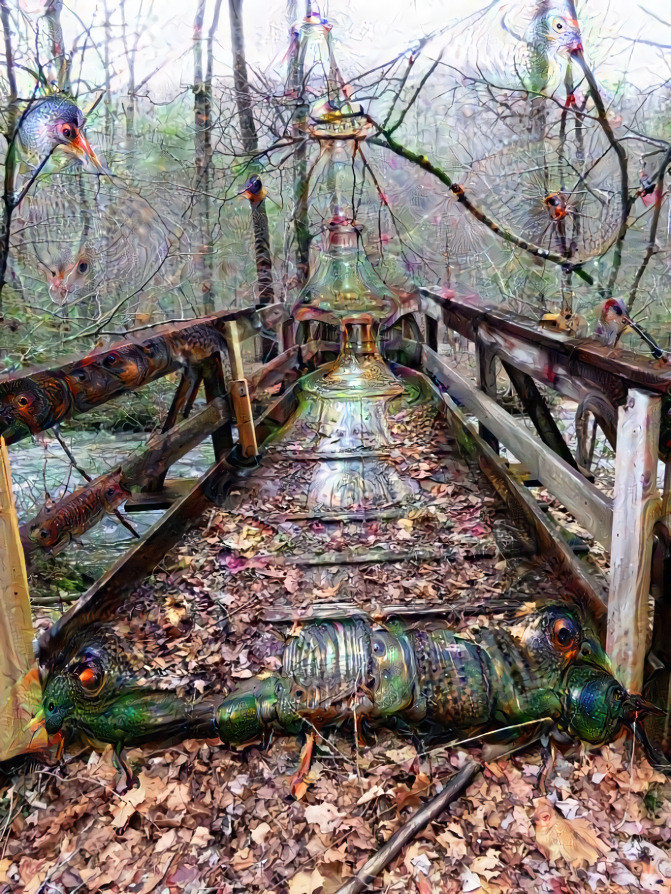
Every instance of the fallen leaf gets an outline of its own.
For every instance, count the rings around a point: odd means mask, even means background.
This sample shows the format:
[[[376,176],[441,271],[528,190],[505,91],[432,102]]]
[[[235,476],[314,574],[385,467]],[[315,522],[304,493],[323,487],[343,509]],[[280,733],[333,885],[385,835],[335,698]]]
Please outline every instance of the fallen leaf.
[[[289,881],[288,886],[289,894],[311,894],[321,888],[325,880],[319,871],[316,869],[309,873],[302,871],[293,876]]]
[[[328,833],[341,824],[340,820],[346,815],[339,812],[333,804],[325,802],[320,804],[307,806],[305,810],[305,818],[307,822],[313,825],[318,825],[322,833]]]

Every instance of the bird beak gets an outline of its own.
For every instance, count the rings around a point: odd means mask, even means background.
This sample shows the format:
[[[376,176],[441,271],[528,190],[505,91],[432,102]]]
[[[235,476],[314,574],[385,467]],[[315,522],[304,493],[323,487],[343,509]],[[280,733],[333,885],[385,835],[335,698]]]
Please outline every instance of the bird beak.
[[[639,719],[648,715],[659,716],[665,716],[666,712],[653,704],[638,694],[630,694],[626,701],[625,706],[627,713],[625,722],[634,722]]]
[[[45,716],[43,708],[40,708],[30,722],[26,725],[25,730],[34,734],[35,733],[45,726]]]
[[[70,144],[71,151],[79,158],[84,159],[88,159],[95,168],[104,173],[105,169],[85,136],[79,131]]]

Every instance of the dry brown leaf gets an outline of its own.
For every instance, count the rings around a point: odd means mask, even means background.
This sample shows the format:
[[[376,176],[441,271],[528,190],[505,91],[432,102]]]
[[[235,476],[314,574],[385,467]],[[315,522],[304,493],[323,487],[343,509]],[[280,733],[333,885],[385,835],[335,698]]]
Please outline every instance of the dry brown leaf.
[[[251,833],[251,837],[254,842],[259,845],[265,843],[266,838],[271,831],[270,825],[266,822],[261,822]]]
[[[552,864],[561,857],[575,868],[596,863],[601,856],[607,853],[611,849],[598,836],[585,819],[565,820],[547,798],[541,798],[536,801],[536,808],[534,812],[536,841],[539,849]]]
[[[323,885],[325,879],[316,868],[310,874],[303,871],[299,872],[290,879],[288,885],[289,894],[312,894],[320,889]]]
[[[128,791],[125,795],[121,797],[121,803],[112,812],[113,817],[112,824],[114,828],[119,829],[125,826],[135,811],[138,805],[144,801],[146,796],[146,790],[144,778],[146,774],[140,773],[138,785]]]
[[[194,832],[190,842],[191,847],[203,848],[206,847],[212,837],[210,832],[205,826],[198,826]]]
[[[307,822],[313,825],[318,825],[321,833],[327,833],[340,826],[340,820],[346,815],[339,812],[335,806],[327,802],[308,806],[305,810],[305,818]]]

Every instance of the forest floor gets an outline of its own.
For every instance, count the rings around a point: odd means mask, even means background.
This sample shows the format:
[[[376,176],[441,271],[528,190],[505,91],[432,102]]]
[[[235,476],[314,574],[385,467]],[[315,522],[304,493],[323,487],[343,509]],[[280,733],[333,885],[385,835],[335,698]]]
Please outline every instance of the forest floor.
[[[336,729],[321,739],[297,798],[291,783],[300,763],[301,742],[294,738],[276,739],[266,750],[255,744],[235,751],[213,740],[140,748],[127,753],[140,784],[124,793],[110,753],[72,745],[58,762],[19,764],[0,783],[0,803],[5,813],[0,849],[0,894],[74,894],[78,892],[222,894],[333,894],[462,765],[468,754],[458,742],[430,746],[388,730],[377,731],[374,743],[360,744],[352,733]],[[443,427],[433,426],[431,446],[423,445],[420,463],[412,426],[400,419],[396,431],[401,443],[392,460],[400,474],[415,481],[415,499],[393,518],[358,521],[310,519],[295,496],[306,493],[310,463],[290,460],[291,443],[254,476],[242,478],[221,507],[211,512],[166,557],[152,579],[140,587],[114,619],[115,631],[136,654],[137,667],[160,671],[166,683],[176,679],[187,696],[223,692],[264,669],[278,669],[282,644],[276,614],[291,623],[344,602],[381,619],[386,606],[429,611],[452,604],[455,624],[496,624],[496,598],[512,592],[519,599],[562,596],[560,582],[530,555],[523,532],[512,530],[490,493],[478,486]],[[671,786],[627,740],[588,753],[580,746],[557,756],[542,791],[540,745],[505,754],[478,743],[468,751],[483,763],[483,771],[439,819],[426,827],[368,890],[430,894],[529,892],[671,892]],[[405,561],[305,564],[305,556],[351,555],[374,547],[410,555]],[[502,532],[512,552],[506,559],[499,550]]]

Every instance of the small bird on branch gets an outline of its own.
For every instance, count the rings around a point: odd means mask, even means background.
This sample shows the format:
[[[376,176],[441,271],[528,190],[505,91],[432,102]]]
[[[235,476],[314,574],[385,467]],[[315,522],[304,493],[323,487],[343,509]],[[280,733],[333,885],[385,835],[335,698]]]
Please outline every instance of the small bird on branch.
[[[656,359],[662,358],[665,353],[648,333],[638,324],[633,321],[623,300],[612,298],[606,300],[602,308],[600,318],[593,335],[605,345],[612,346],[616,345],[620,337],[629,330],[634,331],[648,346]]]
[[[246,181],[243,191],[239,194],[241,195],[249,200],[252,206],[259,204],[267,197],[267,192],[259,176],[258,175],[254,175]]]

